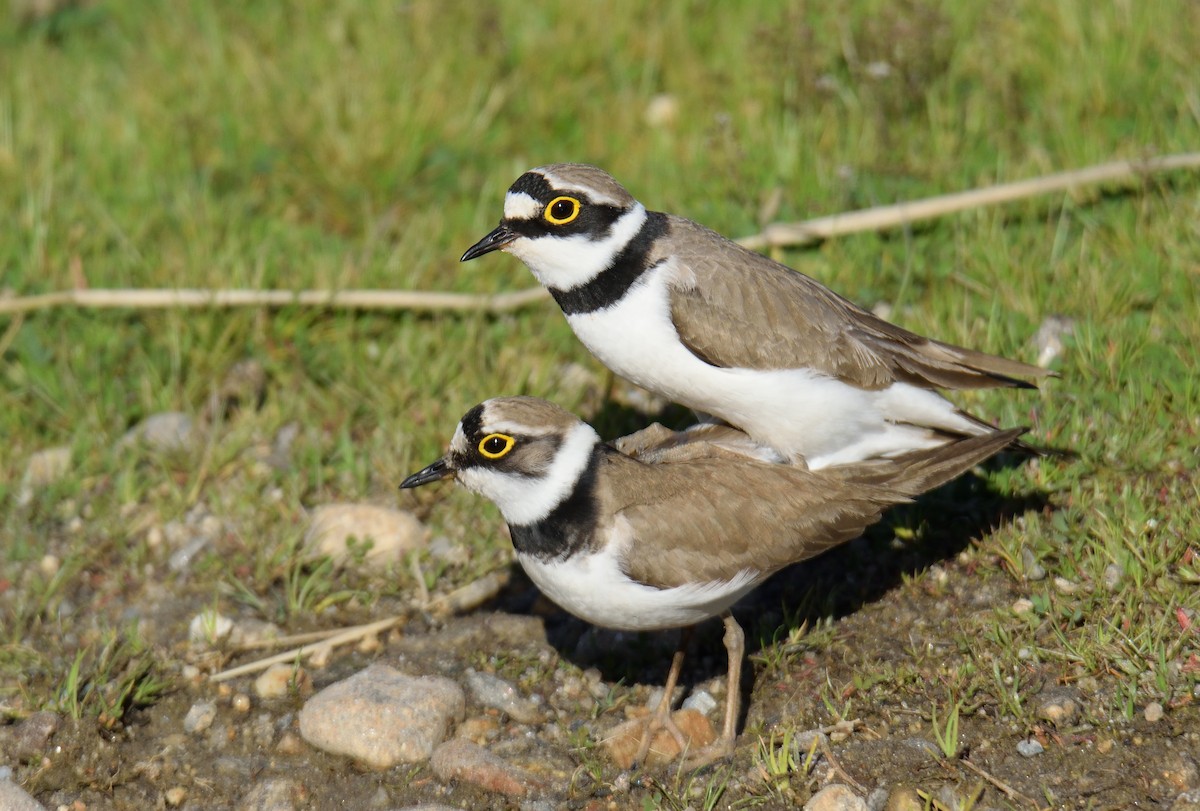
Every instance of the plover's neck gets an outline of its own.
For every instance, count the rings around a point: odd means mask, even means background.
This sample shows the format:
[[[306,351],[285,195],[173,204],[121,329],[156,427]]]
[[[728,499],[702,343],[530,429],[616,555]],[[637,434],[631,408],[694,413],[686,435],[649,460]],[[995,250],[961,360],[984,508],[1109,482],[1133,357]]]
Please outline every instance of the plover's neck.
[[[610,260],[608,266],[587,281],[568,288],[558,285],[548,285],[550,292],[566,315],[589,313],[606,308],[618,302],[654,265],[650,258],[657,240],[666,234],[668,227],[667,217],[664,213],[643,211],[644,216],[639,229]]]
[[[606,446],[597,443],[592,446],[588,463],[574,483],[573,488],[560,503],[544,516],[535,521],[520,523],[508,522],[514,549],[520,554],[542,560],[563,559],[592,545],[599,522],[596,489],[599,466]]]

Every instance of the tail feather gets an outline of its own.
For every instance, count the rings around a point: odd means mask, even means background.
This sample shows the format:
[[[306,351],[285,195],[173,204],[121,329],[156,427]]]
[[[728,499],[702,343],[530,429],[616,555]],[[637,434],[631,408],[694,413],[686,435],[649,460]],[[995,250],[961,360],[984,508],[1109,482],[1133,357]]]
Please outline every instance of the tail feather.
[[[886,464],[871,465],[877,469],[867,472],[860,480],[884,486],[906,497],[914,497],[937,487],[955,478],[980,463],[1006,449],[1023,445],[1018,438],[1028,430],[1021,427],[961,438],[930,449],[918,450],[889,459]]]

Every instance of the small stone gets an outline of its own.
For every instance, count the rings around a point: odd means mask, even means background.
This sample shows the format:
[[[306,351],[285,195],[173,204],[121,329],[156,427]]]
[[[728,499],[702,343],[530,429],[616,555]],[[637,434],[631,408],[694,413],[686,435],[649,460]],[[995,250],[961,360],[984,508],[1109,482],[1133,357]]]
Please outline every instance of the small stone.
[[[294,689],[302,695],[311,693],[311,678],[304,668],[285,663],[277,663],[270,666],[255,679],[254,686],[255,694],[266,700],[276,699],[288,696]]]
[[[32,714],[14,727],[0,727],[0,751],[19,762],[33,762],[41,759],[51,738],[61,724],[61,719],[57,714],[47,711],[40,711]]]
[[[1160,767],[1160,772],[1163,778],[1177,791],[1182,792],[1200,788],[1200,771],[1195,760],[1187,754],[1179,752],[1171,752],[1165,756]]]
[[[1099,754],[1107,754],[1112,751],[1114,744],[1113,738],[1101,738],[1096,745],[1096,749]]]
[[[1056,727],[1061,729],[1072,723],[1078,715],[1080,707],[1072,691],[1063,690],[1050,690],[1040,697],[1037,712],[1038,717],[1050,722]]]
[[[1115,591],[1118,587],[1124,575],[1124,569],[1118,564],[1112,563],[1105,567],[1102,577],[1102,582],[1105,588],[1110,591]]]
[[[56,556],[52,554],[45,554],[39,562],[39,570],[46,579],[53,578],[61,568],[61,560]]]
[[[189,624],[188,638],[190,643],[208,645],[212,645],[230,635],[234,625],[233,620],[220,614],[214,610],[206,609],[194,617]]]
[[[1018,753],[1025,757],[1034,757],[1044,752],[1044,747],[1035,739],[1031,738],[1020,741],[1016,746]]]
[[[306,793],[300,784],[290,779],[279,777],[270,777],[259,782],[243,796],[237,807],[238,811],[291,811],[306,800]]]
[[[8,780],[0,780],[0,807],[6,811],[45,811],[44,807],[15,783]]]
[[[367,504],[335,503],[316,508],[303,543],[309,553],[316,556],[328,555],[337,566],[357,565],[360,559],[364,567],[372,569],[400,562],[405,553],[425,546],[429,532],[413,514],[404,511]]]
[[[148,417],[129,430],[119,442],[120,447],[136,444],[141,444],[153,450],[161,452],[172,452],[187,449],[195,439],[194,423],[190,416],[181,412],[162,412]]]
[[[1200,789],[1195,789],[1190,791],[1184,792],[1178,795],[1170,807],[1170,811],[1200,811]]]
[[[243,714],[247,713],[251,710],[252,706],[251,700],[249,696],[243,693],[236,693],[231,700],[231,707],[237,712]]]
[[[1011,609],[1015,615],[1024,615],[1033,611],[1034,605],[1032,601],[1026,598],[1019,598],[1012,604]]]
[[[1059,593],[1068,596],[1078,593],[1081,589],[1080,585],[1060,576],[1054,578],[1054,584]]]
[[[514,685],[494,675],[478,672],[468,667],[466,674],[466,682],[475,700],[483,706],[502,711],[518,722],[529,724],[539,723],[543,717],[540,708],[530,700],[521,697]]]
[[[31,503],[36,493],[59,480],[69,471],[71,462],[71,449],[67,445],[34,452],[29,457],[19,490],[17,500],[18,506],[24,507]]]
[[[203,700],[193,704],[184,718],[183,725],[185,732],[192,734],[202,733],[211,727],[216,718],[217,708],[215,702]]]
[[[901,785],[892,789],[884,807],[884,811],[924,811],[926,804],[915,789],[910,786]]]
[[[469,718],[459,724],[455,735],[482,745],[494,740],[499,735],[500,725],[496,718],[489,716],[478,716],[473,718]]]
[[[1027,547],[1022,547],[1021,552],[1021,556],[1022,566],[1025,578],[1030,581],[1039,581],[1045,578],[1047,573],[1044,567],[1040,564],[1032,551]]]
[[[174,786],[166,791],[164,797],[166,802],[169,806],[176,807],[180,805],[186,800],[187,794],[187,790],[181,786]]]
[[[308,743],[326,751],[347,755],[373,768],[385,769],[401,762],[418,762],[429,758],[434,748],[445,736],[452,721],[463,718],[465,697],[461,688],[453,681],[439,677],[409,677],[390,667],[375,664],[349,678],[325,688],[308,701],[299,714],[300,733]]]
[[[652,96],[644,111],[644,120],[647,125],[653,128],[660,129],[672,126],[678,118],[680,104],[673,94],[662,93]]]
[[[290,756],[300,754],[304,749],[304,743],[300,736],[289,730],[282,734],[276,746],[276,750],[281,754]]]
[[[543,788],[543,784],[529,773],[512,765],[480,746],[462,738],[454,738],[440,745],[433,753],[430,764],[435,775],[444,782],[456,780],[478,786],[487,791],[513,797],[524,797],[532,790]]]
[[[1154,723],[1160,720],[1164,717],[1164,709],[1161,703],[1157,702],[1152,702],[1144,708],[1144,717],[1147,722]]]
[[[867,811],[866,802],[845,785],[833,783],[828,785],[815,794],[804,806],[804,811]]]
[[[704,690],[698,690],[687,697],[682,705],[682,709],[692,709],[697,711],[706,716],[710,715],[719,704],[712,694]]]
[[[629,769],[637,752],[648,719],[643,717],[626,721],[610,731],[602,742],[611,759],[622,769]],[[716,733],[709,719],[695,709],[680,709],[671,714],[672,719],[688,743],[689,750],[694,751],[706,746],[716,740]],[[680,754],[679,744],[668,730],[660,728],[653,738],[646,759],[646,765],[658,765],[670,762]]]
[[[1075,326],[1075,319],[1060,315],[1051,315],[1044,318],[1032,340],[1038,352],[1037,365],[1046,368],[1063,353],[1065,348],[1063,338],[1072,334]]]

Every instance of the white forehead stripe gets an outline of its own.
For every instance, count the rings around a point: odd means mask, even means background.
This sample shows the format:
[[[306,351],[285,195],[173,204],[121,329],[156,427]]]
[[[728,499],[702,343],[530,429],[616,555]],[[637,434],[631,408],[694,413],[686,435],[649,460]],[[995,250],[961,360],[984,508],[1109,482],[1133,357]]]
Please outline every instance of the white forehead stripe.
[[[542,213],[543,205],[529,195],[523,192],[510,192],[505,195],[504,218],[522,220],[538,218]]]
[[[624,206],[625,202],[603,191],[576,180],[566,180],[543,168],[538,170],[554,189],[562,190],[566,193],[576,191],[585,193],[592,203],[620,207]]]

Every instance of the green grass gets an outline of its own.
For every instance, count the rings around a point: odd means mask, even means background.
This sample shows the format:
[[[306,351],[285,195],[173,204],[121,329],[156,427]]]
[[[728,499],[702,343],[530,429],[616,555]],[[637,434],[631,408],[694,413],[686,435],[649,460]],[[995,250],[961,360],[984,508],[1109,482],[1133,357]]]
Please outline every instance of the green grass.
[[[931,0],[759,3],[448,4],[439,2],[161,3],[103,0],[38,23],[0,22],[0,289],[24,295],[74,287],[392,288],[495,292],[533,284],[518,261],[496,256],[460,267],[456,257],[499,220],[504,189],[527,167],[565,159],[605,166],[650,207],[685,214],[734,237],[756,231],[775,198],[777,219],[799,219],[1122,158],[1194,150],[1200,142],[1200,6],[1190,1],[1098,4],[1075,0],[961,4]],[[0,320],[0,704],[106,716],[156,697],[187,618],[209,606],[241,606],[290,628],[397,610],[414,591],[411,572],[338,580],[295,553],[307,508],[334,500],[369,500],[412,508],[472,553],[467,563],[444,566],[433,590],[445,592],[509,561],[494,508],[451,489],[396,495],[398,481],[437,456],[465,409],[495,394],[535,393],[577,410],[597,394],[559,384],[561,365],[574,362],[606,379],[550,304],[507,316],[350,313],[300,309],[196,312],[54,311]],[[1200,180],[1184,174],[961,214],[895,234],[854,236],[778,257],[865,305],[889,302],[896,322],[941,339],[1032,361],[1031,337],[1044,317],[1060,313],[1076,320],[1055,379],[1037,393],[966,393],[959,401],[1002,424],[1032,424],[1034,440],[1079,453],[988,475],[1002,494],[1045,493],[1050,505],[982,537],[966,554],[972,578],[1006,580],[1035,604],[1028,614],[997,610],[962,620],[960,658],[973,667],[966,683],[925,682],[917,660],[894,672],[931,707],[972,706],[979,694],[1026,728],[1036,724],[1024,690],[1031,678],[1100,679],[1097,721],[1130,716],[1148,701],[1185,702],[1200,679],[1197,638],[1200,537]],[[262,364],[268,381],[263,405],[229,414],[194,452],[160,454],[116,444],[139,419],[169,409],[200,415],[228,369],[244,358]],[[149,533],[202,504],[227,526],[184,578],[167,565],[169,551],[148,545]],[[123,607],[148,601],[145,583],[164,583],[179,607],[148,647],[124,635]],[[69,476],[17,504],[29,454],[59,444],[73,449]],[[251,453],[292,421],[300,425],[289,469],[263,469]],[[645,123],[647,104],[664,92],[677,100],[678,117],[663,127]],[[863,666],[856,708],[890,685]],[[762,651],[758,666],[786,671],[789,647]],[[1048,571],[1045,580],[1024,580],[1023,548]],[[1101,585],[1110,564],[1123,572],[1113,591]],[[81,702],[83,681],[110,685]],[[922,523],[901,530],[922,542]]]

